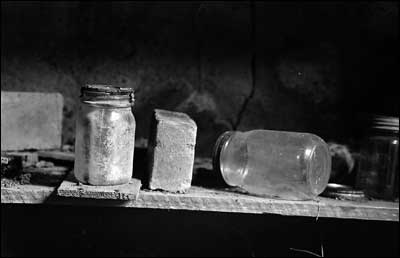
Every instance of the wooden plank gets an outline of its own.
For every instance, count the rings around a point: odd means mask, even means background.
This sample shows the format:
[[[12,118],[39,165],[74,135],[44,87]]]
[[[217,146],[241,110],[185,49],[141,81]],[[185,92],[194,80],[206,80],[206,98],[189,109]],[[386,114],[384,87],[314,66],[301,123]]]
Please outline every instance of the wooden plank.
[[[51,150],[52,151],[38,151],[38,154],[40,158],[47,158],[59,160],[70,161],[74,161],[75,157],[75,156],[73,152],[67,152]]]
[[[45,202],[52,194],[56,190],[56,186],[32,185],[18,185],[11,187],[1,187],[1,203],[15,203],[36,204],[41,204]]]
[[[260,214],[264,213],[294,216],[309,216],[317,218],[323,217],[380,220],[399,221],[399,214],[398,203],[393,203],[380,201],[359,203],[335,200],[327,198],[319,198],[318,201],[291,201],[263,198],[225,191],[209,190],[193,187],[189,193],[185,194],[175,194],[145,191],[141,192],[136,202],[127,204],[130,207],[136,207],[162,209],[178,209],[222,212],[251,213]]]
[[[199,187],[192,187],[187,193],[183,194],[161,192],[144,190],[140,191],[136,200],[99,200],[64,197],[56,196],[53,192],[57,190],[53,187],[24,185],[15,187],[1,189],[1,203],[43,203],[75,205],[114,206],[136,208],[166,209],[181,210],[206,211],[236,213],[271,214],[276,214],[290,216],[305,216],[319,218],[325,217],[330,218],[357,219],[368,220],[399,221],[399,208],[398,203],[394,202],[376,201],[369,201],[361,203],[357,202],[335,200],[321,197],[318,201],[289,201],[256,197],[235,192],[225,189],[206,189]]]
[[[23,174],[29,173],[31,176],[28,181],[30,182],[22,184],[18,181],[14,181],[14,179],[7,179],[13,184],[3,184],[3,180],[8,180],[2,178],[1,183],[1,203],[19,203],[36,204],[43,203],[53,194],[54,194],[57,188],[70,170],[71,169],[67,167],[55,166],[50,167],[42,167],[44,168],[31,167],[23,168]]]
[[[123,200],[135,200],[138,196],[141,185],[140,180],[134,178],[133,177],[129,183],[121,185],[105,186],[97,186],[85,185],[78,182],[71,172],[67,177],[61,184],[57,191],[57,195],[65,197],[85,198],[94,199],[100,199]]]
[[[62,166],[54,166],[50,167],[40,167],[42,168],[34,167],[28,167],[23,169],[23,173],[42,174],[56,176],[65,176],[70,170],[70,168]]]
[[[20,152],[5,152],[6,155],[21,157],[23,167],[27,167],[35,165],[39,160],[38,157],[38,153],[36,152],[22,151],[18,151]]]

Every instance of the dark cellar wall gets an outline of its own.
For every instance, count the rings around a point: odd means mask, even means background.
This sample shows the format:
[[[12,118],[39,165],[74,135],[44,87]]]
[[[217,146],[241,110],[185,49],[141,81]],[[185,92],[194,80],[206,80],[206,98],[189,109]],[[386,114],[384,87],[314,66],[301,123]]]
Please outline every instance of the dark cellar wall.
[[[363,124],[357,122],[357,114],[380,113],[399,116],[396,86],[400,85],[397,72],[398,44],[398,6],[396,2],[286,2],[256,2],[253,17],[249,2],[134,2],[99,2],[47,2],[1,2],[1,90],[60,92],[65,97],[63,143],[74,144],[75,109],[80,87],[86,83],[110,83],[136,88],[135,116],[137,121],[137,142],[142,145],[148,135],[150,111],[155,107],[186,112],[198,123],[197,155],[209,155],[213,144],[220,133],[230,129],[247,130],[259,128],[315,132],[328,141],[339,141],[352,144],[360,134]],[[304,249],[319,253],[322,236],[325,256],[398,256],[398,223],[333,219],[312,218],[139,209],[33,205],[1,205],[1,244],[2,256],[269,256],[305,256],[288,248]],[[255,73],[255,88],[252,88],[252,49],[256,52]],[[248,106],[242,108],[247,98]]]
[[[314,2],[256,2],[252,16],[250,2],[104,2],[100,3],[88,2],[2,2],[1,90],[61,92],[65,99],[63,134],[63,143],[74,144],[75,109],[80,87],[86,83],[109,83],[136,88],[135,114],[137,122],[137,142],[142,144],[148,135],[150,111],[155,107],[186,112],[198,123],[197,155],[210,155],[211,147],[220,133],[230,129],[247,130],[258,128],[314,132],[328,141],[353,142],[360,134],[361,123],[353,123],[359,113],[384,113],[398,116],[398,101],[393,85],[400,84],[397,76],[398,8],[396,2],[326,2],[322,3]],[[255,54],[255,83],[252,96],[252,50]]]

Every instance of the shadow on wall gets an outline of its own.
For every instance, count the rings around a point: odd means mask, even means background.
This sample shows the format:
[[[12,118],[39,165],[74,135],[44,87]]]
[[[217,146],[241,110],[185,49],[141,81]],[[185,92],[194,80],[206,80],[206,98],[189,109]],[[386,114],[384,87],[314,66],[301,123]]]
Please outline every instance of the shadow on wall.
[[[135,115],[137,122],[137,140],[147,138],[151,111],[155,107],[188,113],[198,124],[197,155],[209,156],[214,142],[222,132],[233,129],[248,130],[259,128],[314,132],[328,140],[349,139],[357,137],[360,124],[352,123],[357,112],[395,113],[399,109],[390,85],[399,84],[395,74],[396,61],[394,52],[398,42],[397,26],[398,12],[396,3],[311,3],[307,4],[285,3],[256,3],[252,17],[250,2],[199,3],[195,2],[183,3],[93,3],[85,2],[63,3],[24,3],[2,2],[2,35],[1,90],[61,92],[65,100],[63,130],[63,143],[74,144],[75,116],[80,87],[87,83],[109,83],[136,89]],[[255,65],[252,69],[252,53],[255,53]],[[251,29],[252,22],[255,29],[253,36]]]

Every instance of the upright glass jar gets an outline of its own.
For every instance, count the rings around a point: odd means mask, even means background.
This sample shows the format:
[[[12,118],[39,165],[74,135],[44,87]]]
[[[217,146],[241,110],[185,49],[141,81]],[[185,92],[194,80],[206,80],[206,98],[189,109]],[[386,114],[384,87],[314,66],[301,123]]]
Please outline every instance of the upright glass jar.
[[[132,109],[134,102],[134,96],[133,89],[129,88],[123,88],[106,85],[87,85],[81,88],[80,104],[76,122],[75,159],[74,174],[77,180],[85,184],[96,185],[114,185],[128,183],[132,177],[135,137],[135,130],[136,124]]]
[[[374,116],[372,125],[367,134],[365,141],[363,142],[360,154],[359,167],[356,183],[357,188],[363,189],[366,194],[371,197],[380,199],[393,200],[398,199],[399,170],[398,166],[399,132],[399,117],[378,116]]]
[[[215,169],[221,173],[223,178],[228,185],[233,186],[237,186],[251,194],[293,200],[302,200],[313,199],[318,195],[323,192],[328,183],[331,169],[331,157],[327,144],[319,137],[313,134],[305,133],[264,130],[255,130],[246,132],[230,131],[226,132],[219,137],[214,148],[213,163]]]

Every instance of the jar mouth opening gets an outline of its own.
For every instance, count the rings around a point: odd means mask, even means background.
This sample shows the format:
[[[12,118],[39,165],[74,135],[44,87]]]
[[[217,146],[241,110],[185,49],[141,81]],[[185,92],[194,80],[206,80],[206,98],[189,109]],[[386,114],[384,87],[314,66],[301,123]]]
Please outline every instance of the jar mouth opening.
[[[216,142],[214,146],[212,160],[213,165],[213,169],[217,176],[225,182],[225,184],[228,184],[228,178],[224,175],[223,170],[223,168],[221,162],[221,154],[226,148],[229,142],[230,138],[235,132],[233,131],[225,131],[224,133],[220,135]],[[228,185],[232,186],[231,184]]]
[[[213,170],[219,173],[221,173],[221,169],[220,156],[222,151],[226,146],[230,137],[233,133],[234,132],[229,131],[225,131],[224,133],[219,136],[214,146],[212,157],[213,166]]]
[[[325,189],[329,181],[330,176],[331,172],[331,156],[328,147],[324,145],[316,145],[311,151],[309,155],[309,161],[308,174],[307,172],[308,177],[307,181],[313,194],[318,195],[322,193]],[[330,173],[326,173],[327,170]]]

